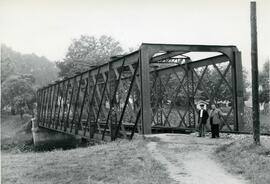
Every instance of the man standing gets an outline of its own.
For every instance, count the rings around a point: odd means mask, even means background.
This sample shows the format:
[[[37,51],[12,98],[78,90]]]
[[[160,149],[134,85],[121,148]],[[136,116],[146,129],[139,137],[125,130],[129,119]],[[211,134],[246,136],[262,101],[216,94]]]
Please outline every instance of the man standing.
[[[207,122],[208,116],[209,118],[208,112],[204,109],[204,105],[202,103],[200,106],[201,109],[199,111],[199,116],[198,120],[199,128],[199,136],[197,137],[205,137],[205,126]]]
[[[221,122],[221,118],[222,116],[226,116],[227,114],[222,112],[222,111],[213,104],[211,105],[210,118],[210,122],[211,128],[212,138],[217,138],[221,137],[219,135],[219,125]]]

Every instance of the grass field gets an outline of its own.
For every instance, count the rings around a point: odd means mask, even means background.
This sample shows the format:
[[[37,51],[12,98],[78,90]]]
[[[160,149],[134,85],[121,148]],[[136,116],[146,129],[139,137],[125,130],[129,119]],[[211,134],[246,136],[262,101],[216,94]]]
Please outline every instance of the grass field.
[[[247,179],[251,181],[252,184],[269,184],[270,182],[270,137],[261,137],[261,141],[262,145],[260,146],[255,146],[252,141],[252,136],[243,135],[234,137],[238,137],[232,144],[219,147],[216,152],[218,160],[229,170],[227,171],[237,174],[243,174]]]
[[[101,145],[64,151],[58,150],[50,152],[38,153],[2,154],[2,183],[89,183],[93,184],[114,183],[121,183],[126,184],[133,183],[144,184],[173,183],[168,177],[165,168],[152,158],[146,147],[145,148],[146,141],[141,140],[131,141],[124,140]]]
[[[22,121],[19,116],[1,116],[1,150],[2,154],[1,163],[1,167],[2,183],[89,183],[94,184],[117,183],[123,183],[127,184],[132,183],[144,184],[159,183],[175,183],[168,176],[166,169],[158,162],[152,158],[146,146],[148,140],[136,140],[130,141],[124,140],[83,148],[79,148],[71,150],[55,150],[51,152],[41,152],[35,153],[30,149],[26,149],[26,153],[23,153],[24,148],[31,140],[31,134],[29,124],[30,117],[25,116]],[[252,137],[247,135],[241,135],[236,138],[234,143],[220,147],[216,152],[217,158],[229,171],[237,174],[241,173],[255,184],[266,184],[270,183],[270,138],[262,137],[262,146],[254,146],[252,143]]]
[[[146,146],[148,140],[136,140],[132,141],[124,140],[83,148],[79,148],[71,150],[56,150],[49,152],[34,152],[30,149],[24,150],[25,145],[31,141],[31,134],[29,124],[30,117],[26,117],[22,120],[17,116],[8,116],[2,115],[1,120],[1,183],[5,184],[24,183],[26,184],[31,183],[39,184],[48,183],[89,183],[93,184],[118,183],[129,184],[134,183],[143,184],[174,183],[168,176],[166,170],[162,165],[152,158]]]

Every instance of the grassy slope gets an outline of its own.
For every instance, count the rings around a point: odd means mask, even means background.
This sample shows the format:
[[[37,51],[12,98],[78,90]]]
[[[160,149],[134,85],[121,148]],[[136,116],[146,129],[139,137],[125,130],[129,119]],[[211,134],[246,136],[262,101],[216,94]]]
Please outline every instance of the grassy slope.
[[[31,124],[30,122],[31,116],[27,115],[25,115],[22,120],[19,115],[13,116],[2,114],[1,117],[1,151],[4,152],[18,152],[25,151],[29,150],[29,145],[31,144],[32,140],[31,128]]]
[[[254,184],[269,184],[270,182],[270,137],[261,137],[261,141],[262,145],[260,146],[255,146],[252,142],[252,136],[242,136],[242,138],[238,138],[233,144],[223,146],[217,149],[216,153],[218,158],[225,166],[230,172],[238,174],[242,174],[249,180]]]
[[[150,154],[145,146],[147,142],[142,140],[128,141],[123,140],[119,142],[114,142],[102,145],[65,151],[59,150],[51,152],[37,153],[11,154],[2,154],[2,182],[5,183],[92,183],[123,183],[127,184],[132,183],[146,184],[157,183],[172,183],[171,179],[168,178],[165,168],[156,161],[151,158]]]
[[[165,168],[152,158],[145,145],[147,141],[140,140],[130,141],[124,140],[101,145],[64,151],[60,150],[56,150],[51,152],[36,153],[32,152],[22,153],[20,148],[27,142],[31,141],[31,134],[29,124],[30,117],[25,117],[22,121],[19,116],[13,116],[1,115],[1,150],[2,154],[1,163],[1,169],[2,183],[89,183],[93,184],[98,183],[138,183],[142,184],[155,183],[174,183],[168,177]]]

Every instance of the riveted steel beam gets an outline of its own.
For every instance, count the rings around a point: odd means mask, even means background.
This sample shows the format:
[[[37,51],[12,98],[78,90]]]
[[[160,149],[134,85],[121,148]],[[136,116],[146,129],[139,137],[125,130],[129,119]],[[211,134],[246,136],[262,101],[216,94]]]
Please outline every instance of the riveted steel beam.
[[[172,52],[170,51],[168,52],[167,52],[161,55],[156,56],[152,58],[151,58],[150,62],[155,62],[166,59],[176,56],[187,53],[185,52],[181,52],[183,51],[178,52],[180,51],[176,51]]]

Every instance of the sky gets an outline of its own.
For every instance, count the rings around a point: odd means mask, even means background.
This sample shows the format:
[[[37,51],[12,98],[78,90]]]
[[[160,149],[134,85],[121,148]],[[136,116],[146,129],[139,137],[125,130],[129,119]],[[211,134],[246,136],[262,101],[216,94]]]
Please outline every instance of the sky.
[[[250,71],[251,66],[250,53],[250,0],[110,0],[4,0],[0,0],[0,40],[1,42],[22,53],[34,53],[40,56],[44,56],[53,61],[62,60],[65,56],[68,47],[71,43],[73,39],[79,38],[81,34],[94,35],[92,36],[110,35],[120,42],[125,50],[131,47],[138,47],[142,42],[149,43],[162,43],[232,45],[236,45],[242,53],[243,66]],[[259,68],[261,68],[266,59],[270,57],[270,0],[257,0],[257,7],[258,40]]]

